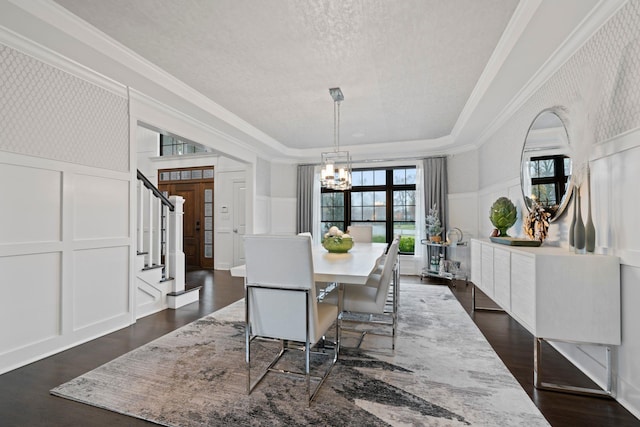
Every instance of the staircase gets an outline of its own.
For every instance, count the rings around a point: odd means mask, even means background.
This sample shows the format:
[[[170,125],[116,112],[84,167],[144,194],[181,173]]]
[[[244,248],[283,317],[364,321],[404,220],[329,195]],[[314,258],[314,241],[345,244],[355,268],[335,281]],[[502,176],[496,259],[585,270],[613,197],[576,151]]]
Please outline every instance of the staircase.
[[[179,196],[172,196],[168,198],[157,189],[142,173],[138,170],[137,213],[137,247],[136,266],[137,302],[136,317],[140,318],[168,308],[175,309],[199,300],[199,287],[185,290],[185,256],[182,249],[183,229],[183,209],[184,199]]]

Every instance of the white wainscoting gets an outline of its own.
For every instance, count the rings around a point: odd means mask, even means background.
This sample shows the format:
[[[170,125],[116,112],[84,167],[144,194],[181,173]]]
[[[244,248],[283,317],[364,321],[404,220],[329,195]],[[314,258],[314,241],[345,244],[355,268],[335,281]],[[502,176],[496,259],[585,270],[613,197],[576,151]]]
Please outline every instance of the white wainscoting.
[[[133,320],[130,275],[132,242],[129,235],[130,183],[132,178],[130,174],[0,151],[0,178],[3,182],[3,207],[0,211],[0,270],[2,274],[1,290],[3,295],[0,322],[7,327],[0,328],[0,374],[10,370],[129,325]]]
[[[19,165],[4,164],[0,166],[0,180],[3,184],[2,199],[3,209],[0,209],[0,229],[1,243],[56,242],[61,240],[61,198],[62,175],[59,171]],[[17,227],[16,224],[29,224],[25,227]],[[17,208],[5,208],[14,206]]]
[[[271,219],[272,217],[271,230],[272,234],[296,234],[296,198],[279,198],[271,197]]]
[[[61,253],[57,252],[0,257],[0,270],[2,274],[2,298],[4,302],[0,311],[0,322],[3,326],[0,330],[0,341],[2,345],[0,349],[0,355],[8,355],[35,343],[40,343],[55,338],[61,334]]]
[[[74,252],[73,307],[73,330],[77,331],[104,321],[126,315],[129,311],[129,301],[128,270],[121,267],[128,264],[129,254],[129,248],[125,246],[79,250]]]
[[[129,180],[119,180],[108,177],[92,176],[76,174],[73,182],[75,197],[74,208],[74,239],[78,240],[111,238],[128,236],[129,232]]]

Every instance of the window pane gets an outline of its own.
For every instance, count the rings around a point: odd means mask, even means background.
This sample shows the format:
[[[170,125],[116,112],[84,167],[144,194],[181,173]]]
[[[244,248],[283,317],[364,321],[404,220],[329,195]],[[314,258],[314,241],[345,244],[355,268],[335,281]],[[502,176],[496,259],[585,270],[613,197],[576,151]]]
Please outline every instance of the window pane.
[[[406,220],[409,221],[415,221],[416,216],[415,215],[415,206],[411,205],[408,205],[406,208]]]
[[[332,216],[331,214],[332,212],[332,208],[330,207],[322,207],[322,221],[327,221],[331,220]]]
[[[382,206],[386,205],[386,193],[383,191],[376,191],[375,194],[375,205],[377,206],[384,205]]]
[[[363,197],[363,200],[362,205],[364,205],[373,206],[374,202],[374,193],[372,192],[364,192],[362,193]]]
[[[362,215],[362,208],[361,206],[357,207],[352,206],[351,211],[351,218],[352,222],[355,221],[361,221],[363,220]]]
[[[384,170],[375,170],[374,175],[374,185],[386,185],[386,171]]]
[[[404,221],[405,219],[405,210],[404,206],[394,206],[393,210],[394,214],[393,217],[394,221]]]
[[[553,184],[541,184],[532,186],[532,192],[537,198],[539,202],[544,205],[552,205],[556,204],[556,200],[555,187]]]
[[[409,205],[415,205],[415,190],[407,190],[405,194],[406,194],[406,204]]]
[[[375,207],[375,219],[380,221],[381,220],[386,220],[386,207]]]
[[[393,201],[394,205],[395,206],[404,205],[405,203],[405,192],[403,191],[394,191]]]
[[[402,185],[406,183],[405,173],[405,169],[397,169],[393,171],[393,184],[396,185]]]
[[[362,184],[360,185],[373,185],[374,181],[373,180],[373,171],[371,170],[364,170],[366,171],[362,171]]]
[[[363,185],[362,182],[362,172],[360,171],[352,171],[352,185],[355,186],[359,186]]]
[[[352,192],[351,195],[351,200],[352,206],[361,206],[362,204],[362,193],[360,192]]]
[[[369,221],[376,219],[374,217],[374,211],[373,207],[363,207],[363,211],[362,218],[364,221],[370,220]]]
[[[414,168],[410,168],[412,169],[406,169],[406,184],[415,184],[416,182],[416,169]]]

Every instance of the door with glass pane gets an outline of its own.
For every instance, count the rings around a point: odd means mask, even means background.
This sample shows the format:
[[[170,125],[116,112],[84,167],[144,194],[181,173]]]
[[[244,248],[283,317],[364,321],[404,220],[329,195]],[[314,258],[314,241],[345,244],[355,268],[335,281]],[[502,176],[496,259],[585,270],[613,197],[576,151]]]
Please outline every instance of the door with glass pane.
[[[214,193],[213,168],[198,168],[192,168],[181,170],[176,169],[159,171],[160,178],[158,187],[160,191],[165,192],[169,195],[177,195],[185,198],[183,221],[183,249],[186,265],[192,268],[213,268],[213,209]]]

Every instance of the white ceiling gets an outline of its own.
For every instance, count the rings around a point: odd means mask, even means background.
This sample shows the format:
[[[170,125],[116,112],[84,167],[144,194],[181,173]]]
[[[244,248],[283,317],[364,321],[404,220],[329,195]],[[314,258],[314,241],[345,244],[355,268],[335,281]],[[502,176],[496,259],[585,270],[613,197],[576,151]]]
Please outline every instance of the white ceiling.
[[[131,50],[209,98],[270,140],[295,153],[328,148],[333,145],[333,102],[327,89],[340,86],[346,98],[341,107],[341,146],[358,150],[364,158],[368,147],[395,147],[396,151],[418,146],[423,151],[450,151],[474,143],[598,2],[598,0],[403,0],[347,0],[334,1],[268,0],[55,0],[59,4]]]

